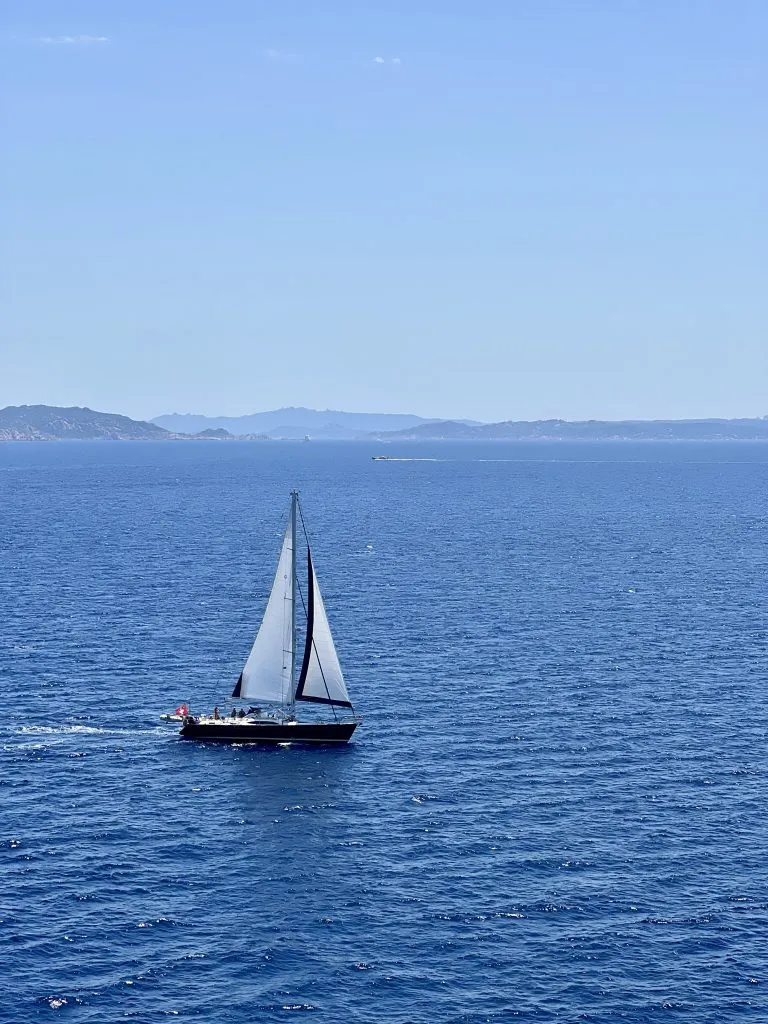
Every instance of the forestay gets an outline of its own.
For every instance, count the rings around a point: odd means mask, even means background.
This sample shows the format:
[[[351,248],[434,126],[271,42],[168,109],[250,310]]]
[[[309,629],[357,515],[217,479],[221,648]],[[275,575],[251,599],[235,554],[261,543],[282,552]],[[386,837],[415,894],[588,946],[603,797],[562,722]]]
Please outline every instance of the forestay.
[[[292,550],[291,528],[290,523],[285,535],[273,585],[261,625],[250,653],[233,693],[233,697],[268,702],[289,703],[291,698],[292,603],[293,597]]]
[[[311,558],[311,554],[308,549],[308,584],[307,629],[303,661],[295,696],[299,700],[345,707],[352,707],[346,687]]]

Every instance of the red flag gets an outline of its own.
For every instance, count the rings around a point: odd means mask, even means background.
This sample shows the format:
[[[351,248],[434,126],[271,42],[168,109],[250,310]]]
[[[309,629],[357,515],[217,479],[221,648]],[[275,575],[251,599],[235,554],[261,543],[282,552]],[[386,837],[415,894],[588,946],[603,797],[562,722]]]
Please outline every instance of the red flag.
[[[179,707],[176,708],[174,713],[178,715],[186,716],[189,714],[188,707],[186,703],[182,703]]]

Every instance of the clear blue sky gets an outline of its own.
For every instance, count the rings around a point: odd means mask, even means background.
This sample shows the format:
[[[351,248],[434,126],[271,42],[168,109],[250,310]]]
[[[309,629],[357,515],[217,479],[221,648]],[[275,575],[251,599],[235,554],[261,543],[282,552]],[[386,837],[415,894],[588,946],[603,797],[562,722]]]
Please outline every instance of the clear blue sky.
[[[27,0],[6,7],[3,35],[2,277],[3,337],[0,343],[0,403],[82,404],[143,417],[170,411],[235,414],[289,404],[483,419],[763,415],[768,412],[767,4],[762,0],[110,0]]]

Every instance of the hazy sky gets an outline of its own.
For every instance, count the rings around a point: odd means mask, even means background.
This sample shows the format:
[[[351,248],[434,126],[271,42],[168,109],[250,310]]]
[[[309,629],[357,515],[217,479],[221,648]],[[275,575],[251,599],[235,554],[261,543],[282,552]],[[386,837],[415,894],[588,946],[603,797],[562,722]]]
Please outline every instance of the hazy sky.
[[[768,160],[766,131],[768,4],[761,0],[50,0],[6,4],[2,38],[2,320],[0,403],[82,404],[143,417],[170,411],[235,414],[290,404],[484,419],[759,415],[768,413]]]

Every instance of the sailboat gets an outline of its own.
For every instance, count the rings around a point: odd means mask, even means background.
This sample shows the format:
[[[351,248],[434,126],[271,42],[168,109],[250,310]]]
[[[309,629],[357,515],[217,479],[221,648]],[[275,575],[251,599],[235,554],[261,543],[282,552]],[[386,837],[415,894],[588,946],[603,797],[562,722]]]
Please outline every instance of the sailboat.
[[[252,702],[247,712],[240,710],[229,716],[185,716],[180,732],[181,738],[211,741],[281,744],[286,743],[338,744],[348,742],[360,720],[355,714],[345,683],[316,576],[297,491],[292,491],[288,524],[284,536],[275,577],[259,631],[232,694],[233,699]],[[322,720],[297,720],[296,707],[301,703],[320,705],[331,713]],[[306,588],[302,587],[298,573],[298,553],[306,564]],[[303,646],[299,651],[299,630],[303,628]],[[298,518],[301,518],[302,540],[298,538]]]

